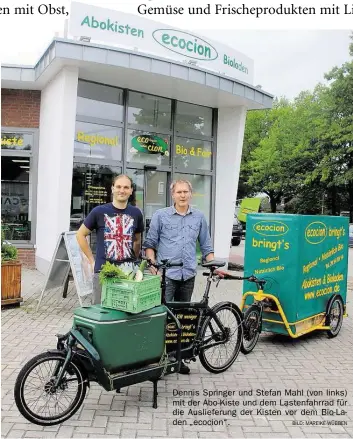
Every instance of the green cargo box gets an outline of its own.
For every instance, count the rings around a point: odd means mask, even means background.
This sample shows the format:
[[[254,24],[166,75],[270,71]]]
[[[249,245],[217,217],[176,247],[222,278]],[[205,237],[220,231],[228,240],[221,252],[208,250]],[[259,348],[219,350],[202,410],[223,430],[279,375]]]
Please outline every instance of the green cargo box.
[[[335,294],[339,294],[346,304],[347,284],[348,252],[348,218],[343,217],[276,214],[248,214],[247,219],[244,272],[246,276],[253,274],[268,281],[265,287],[265,293],[272,294],[277,297],[293,332],[300,332],[318,324],[322,321],[329,299]],[[278,313],[264,313],[263,330],[287,334],[287,331],[283,324],[272,323],[267,320],[282,321]],[[256,291],[256,284],[244,282],[244,294],[248,291]],[[249,296],[246,301],[246,305],[252,302]]]
[[[164,351],[165,341],[165,333],[167,313],[165,306],[161,305],[147,311],[136,314],[132,314],[103,308],[99,305],[78,308],[74,312],[74,318],[73,327],[79,330],[86,339],[93,345],[100,355],[104,366],[109,372],[117,372],[157,362],[161,359]]]

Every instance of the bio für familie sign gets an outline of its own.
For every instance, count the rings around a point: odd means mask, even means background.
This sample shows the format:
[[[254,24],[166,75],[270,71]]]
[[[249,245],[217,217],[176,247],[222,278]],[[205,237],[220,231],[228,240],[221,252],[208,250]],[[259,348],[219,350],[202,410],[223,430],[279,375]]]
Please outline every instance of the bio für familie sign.
[[[69,24],[69,34],[75,37],[90,37],[92,42],[102,43],[151,54],[184,62],[190,62],[198,66],[242,81],[251,84],[253,83],[253,61],[243,54],[222,44],[197,35],[191,32],[169,27],[167,25],[133,15],[76,2],[72,2]]]

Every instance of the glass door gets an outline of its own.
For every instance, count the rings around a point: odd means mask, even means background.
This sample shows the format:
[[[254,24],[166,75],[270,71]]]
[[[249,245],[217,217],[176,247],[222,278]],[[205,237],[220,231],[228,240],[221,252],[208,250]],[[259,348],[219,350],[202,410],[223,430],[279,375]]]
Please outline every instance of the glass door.
[[[145,171],[145,185],[146,191],[144,216],[146,233],[148,232],[149,227],[151,219],[154,213],[158,210],[167,207],[167,195],[168,191],[167,182],[167,173],[159,171]]]
[[[135,204],[142,210],[144,219],[145,229],[145,235],[148,231],[150,222],[155,211],[168,206],[168,176],[167,172],[152,170],[139,170],[127,169],[127,175],[132,178],[135,188]]]

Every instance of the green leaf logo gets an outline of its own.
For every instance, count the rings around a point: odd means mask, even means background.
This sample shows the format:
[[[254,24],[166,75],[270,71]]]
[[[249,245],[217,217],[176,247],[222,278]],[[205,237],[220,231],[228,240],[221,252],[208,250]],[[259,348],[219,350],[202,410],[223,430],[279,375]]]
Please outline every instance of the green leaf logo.
[[[138,151],[143,153],[152,154],[159,154],[169,156],[168,145],[165,140],[159,137],[152,135],[147,134],[143,134],[134,137],[131,142],[132,147]]]

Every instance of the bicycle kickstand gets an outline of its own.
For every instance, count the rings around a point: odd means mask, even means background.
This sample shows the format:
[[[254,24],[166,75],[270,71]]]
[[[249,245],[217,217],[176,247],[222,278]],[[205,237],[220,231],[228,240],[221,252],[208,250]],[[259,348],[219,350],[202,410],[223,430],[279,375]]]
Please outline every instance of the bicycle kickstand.
[[[157,409],[157,394],[158,396],[157,386],[158,380],[153,380],[153,408]]]

